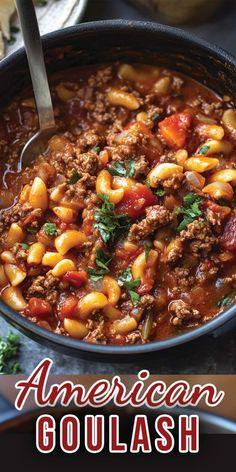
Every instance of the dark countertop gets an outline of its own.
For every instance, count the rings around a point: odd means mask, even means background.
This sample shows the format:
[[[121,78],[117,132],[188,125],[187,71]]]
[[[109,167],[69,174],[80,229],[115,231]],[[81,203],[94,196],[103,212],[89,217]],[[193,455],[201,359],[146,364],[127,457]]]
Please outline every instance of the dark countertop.
[[[112,363],[94,362],[86,361],[79,358],[73,358],[60,354],[41,346],[23,335],[21,337],[20,363],[24,373],[30,373],[37,363],[46,357],[50,357],[55,363],[51,373],[58,374],[66,373],[75,374],[89,374],[137,373],[142,368],[148,368],[151,373],[166,374],[191,374],[198,373],[213,374],[236,373],[236,328],[235,323],[233,327],[225,332],[223,328],[213,335],[206,336],[195,341],[190,344],[166,351],[150,355],[140,360],[133,359],[133,362],[116,364]],[[192,26],[184,26],[184,28],[236,54],[236,35],[235,26],[236,4],[206,23]],[[123,18],[139,20],[148,20],[147,16],[139,12],[123,0],[90,0],[84,20],[86,21],[102,19]],[[9,325],[1,319],[0,336],[8,333]]]

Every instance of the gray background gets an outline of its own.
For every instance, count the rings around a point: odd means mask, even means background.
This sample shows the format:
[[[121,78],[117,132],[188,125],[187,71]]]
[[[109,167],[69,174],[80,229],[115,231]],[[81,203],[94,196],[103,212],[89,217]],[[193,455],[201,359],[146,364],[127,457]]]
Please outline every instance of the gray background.
[[[137,362],[133,357],[132,362],[119,364],[98,362],[92,362],[66,356],[43,347],[21,334],[20,362],[24,373],[28,373],[45,357],[50,357],[54,362],[52,373],[58,374],[63,373],[79,374],[86,373],[136,373],[143,367],[148,368],[151,373],[167,374],[220,373],[235,373],[236,346],[235,323],[211,335],[207,336],[182,347],[150,355]],[[235,29],[236,15],[236,3],[232,2],[231,7],[225,1],[225,8],[216,16],[206,23],[199,25],[186,25],[184,28],[230,51],[236,55],[236,33]],[[149,18],[123,0],[90,0],[84,21],[104,19],[121,18],[141,20]],[[1,320],[0,335],[6,335],[10,327],[6,322]]]

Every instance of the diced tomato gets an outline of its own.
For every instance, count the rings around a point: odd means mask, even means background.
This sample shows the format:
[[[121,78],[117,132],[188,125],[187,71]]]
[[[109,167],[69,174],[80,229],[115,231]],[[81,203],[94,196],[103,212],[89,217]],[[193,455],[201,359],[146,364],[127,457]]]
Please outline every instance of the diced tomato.
[[[236,214],[232,214],[227,221],[225,225],[223,233],[220,239],[221,246],[225,249],[231,251],[236,251]]]
[[[155,281],[156,273],[155,269],[152,267],[146,267],[144,274],[143,274],[140,286],[137,288],[137,292],[141,295],[149,293],[153,287]]]
[[[209,208],[210,210],[218,215],[221,220],[225,219],[231,213],[231,209],[230,207],[218,205],[218,204],[210,200],[207,201],[202,204],[203,208]]]
[[[79,287],[85,283],[88,279],[87,273],[84,271],[67,271],[63,277],[63,280],[77,287]]]
[[[31,297],[29,301],[27,309],[27,313],[30,317],[34,317],[34,316],[41,319],[45,319],[46,318],[52,314],[52,306],[45,300],[40,299],[35,297]]]
[[[192,118],[189,113],[179,113],[169,116],[159,123],[159,130],[167,145],[176,149],[180,149],[180,148],[184,147],[187,135],[187,132],[191,124]]]
[[[75,314],[76,309],[78,302],[78,298],[75,298],[77,297],[71,295],[66,298],[65,299],[60,305],[58,312],[59,319],[63,322],[64,318],[72,318]]]
[[[145,214],[145,209],[149,206],[157,203],[157,198],[146,185],[141,184],[137,183],[135,187],[130,189],[126,189],[122,200],[116,207],[117,212],[121,214],[128,214],[128,216],[132,218],[136,218],[140,217]]]
[[[70,225],[67,223],[60,221],[59,225],[58,225],[60,232],[62,232],[66,231],[69,227]]]

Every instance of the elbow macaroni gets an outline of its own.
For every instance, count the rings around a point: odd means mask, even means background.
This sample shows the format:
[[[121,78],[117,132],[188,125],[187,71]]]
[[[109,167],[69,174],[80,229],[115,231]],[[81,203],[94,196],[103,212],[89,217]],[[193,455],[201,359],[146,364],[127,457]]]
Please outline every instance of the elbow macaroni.
[[[112,189],[112,177],[108,171],[106,170],[102,170],[99,174],[96,181],[96,190],[97,194],[102,194],[106,195],[111,203],[116,204],[120,202],[123,199],[124,195],[124,188]]]
[[[25,309],[27,305],[26,301],[25,300],[19,287],[7,287],[2,293],[2,298],[5,303],[13,309],[17,311],[21,311]]]
[[[201,190],[203,191],[201,192],[209,194],[212,198],[219,200],[218,199],[232,200],[234,194],[233,189],[231,185],[225,182],[213,182],[208,185]]]
[[[12,247],[13,245],[17,243],[21,243],[24,239],[25,235],[21,227],[16,223],[12,223],[9,230],[6,238],[6,242],[8,247]]]
[[[76,269],[76,267],[73,261],[69,259],[64,259],[60,261],[59,261],[52,270],[51,272],[54,277],[59,277],[63,276],[66,272],[71,271],[75,271]]]
[[[13,264],[5,264],[5,272],[12,286],[15,287],[23,282],[27,275],[26,272],[22,271],[20,268]]]
[[[89,316],[93,311],[102,309],[108,304],[108,300],[106,296],[102,293],[94,291],[86,295],[79,301],[78,306],[78,317],[84,320],[88,318]]]
[[[132,265],[132,273],[134,280],[141,278],[141,282],[144,277],[145,273],[148,268],[152,268],[154,272],[155,271],[155,267],[159,256],[157,251],[153,250],[150,250],[146,261],[146,257],[145,252],[141,253],[135,260]]]
[[[150,184],[151,187],[156,188],[160,182],[169,178],[178,173],[178,174],[183,173],[183,167],[173,163],[160,163],[162,164],[157,164],[150,172],[148,175],[148,180]]]
[[[112,277],[108,276],[104,276],[103,281],[103,290],[108,299],[108,303],[113,306],[117,304],[120,298],[121,294],[121,290],[116,280]]]
[[[28,252],[27,262],[29,265],[32,264],[41,264],[43,256],[45,252],[45,245],[39,242],[38,242],[31,245]]]
[[[87,239],[86,235],[82,231],[74,230],[67,230],[55,239],[55,246],[59,254],[63,256],[72,248],[76,246],[78,246],[87,241]]]
[[[44,212],[48,207],[48,200],[47,189],[45,184],[43,180],[39,177],[35,177],[31,188],[29,194],[29,202],[34,209],[41,208]]]
[[[86,328],[85,324],[77,320],[66,318],[64,320],[64,327],[66,331],[67,331],[69,335],[76,339],[83,339],[88,333],[88,329]]]
[[[193,171],[200,173],[201,173],[214,169],[219,163],[219,159],[210,157],[206,157],[194,156],[186,160],[184,166],[186,170]]]
[[[140,106],[139,102],[135,96],[131,93],[124,92],[123,90],[113,88],[108,91],[108,93],[107,98],[111,105],[116,106],[121,106],[126,108],[130,110],[137,110]]]

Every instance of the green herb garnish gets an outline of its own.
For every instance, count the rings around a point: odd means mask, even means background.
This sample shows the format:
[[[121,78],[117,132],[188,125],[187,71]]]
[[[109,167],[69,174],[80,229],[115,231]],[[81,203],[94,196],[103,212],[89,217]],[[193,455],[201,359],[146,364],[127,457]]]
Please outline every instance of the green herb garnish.
[[[125,168],[119,161],[115,161],[115,163],[113,164],[109,164],[107,167],[107,169],[111,175],[116,176],[124,176],[133,177],[135,174],[135,161],[130,159],[131,160],[128,160]]]
[[[90,277],[91,280],[96,281],[100,280],[102,277],[110,272],[109,265],[112,259],[109,254],[105,252],[101,249],[97,249],[96,252],[96,264],[99,269],[93,268],[88,268],[88,273]]]
[[[94,146],[92,149],[92,151],[96,153],[97,154],[99,154],[101,150],[99,146]]]
[[[109,202],[109,197],[103,194],[98,194],[99,197],[103,202],[102,206],[96,210],[95,215],[95,222],[94,227],[98,229],[103,240],[106,243],[110,241],[115,241],[119,236],[121,234],[128,230],[131,224],[130,219],[127,214],[116,214],[114,210],[115,209],[115,205]]]
[[[146,243],[144,243],[145,260],[147,262],[149,254],[151,249],[151,245],[150,245]]]
[[[151,117],[151,120],[155,123],[158,119],[159,117],[159,113],[155,112]]]
[[[202,215],[202,210],[200,209],[200,205],[202,201],[200,197],[194,193],[190,192],[183,199],[186,206],[187,207],[180,207],[176,208],[175,213],[178,215],[183,215],[184,217],[183,219],[177,228],[177,231],[180,232],[183,230],[191,223],[195,220]]]
[[[0,338],[0,374],[15,374],[19,372],[20,372],[20,367],[18,362],[9,363],[14,356],[16,356],[19,350],[20,337],[14,333],[10,331],[7,336],[5,340],[1,337]]]
[[[52,223],[45,223],[43,228],[45,233],[49,236],[57,236],[58,232],[57,229],[56,224]]]
[[[203,145],[199,150],[197,153],[197,154],[204,155],[205,155],[210,148],[210,146],[208,145]]]
[[[69,181],[68,180],[69,185],[73,185],[74,184],[80,179],[80,176],[78,172],[74,169],[73,169],[71,177]]]
[[[123,287],[127,290],[134,306],[137,306],[139,302],[140,298],[140,296],[134,289],[140,286],[141,281],[140,278],[134,280],[132,274],[131,268],[127,268],[122,272],[118,278],[118,284]]]
[[[112,176],[125,176],[126,174],[126,170],[119,161],[115,161],[115,162],[112,166],[111,164],[107,166],[107,169]]]
[[[127,173],[128,177],[134,177],[135,173],[135,161],[131,159],[130,158],[127,162]]]
[[[217,302],[217,306],[221,308],[222,308],[230,304],[233,300],[235,296],[234,294],[230,293],[229,295],[223,298]]]
[[[20,244],[23,250],[28,250],[29,249],[29,245],[25,243],[22,243]]]
[[[156,193],[156,195],[161,197],[165,195],[165,190],[162,188],[158,188],[160,189],[157,189],[155,193]]]

